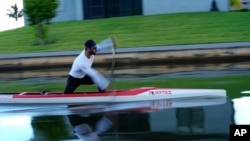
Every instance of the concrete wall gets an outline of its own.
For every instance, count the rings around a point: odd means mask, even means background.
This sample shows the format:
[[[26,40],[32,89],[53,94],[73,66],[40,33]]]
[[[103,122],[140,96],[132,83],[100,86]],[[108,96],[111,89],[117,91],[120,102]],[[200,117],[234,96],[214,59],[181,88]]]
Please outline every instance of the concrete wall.
[[[143,15],[149,15],[158,14],[171,13],[190,12],[203,12],[210,11],[212,0],[143,0]],[[220,11],[228,11],[229,9],[229,0],[216,0],[217,6]]]

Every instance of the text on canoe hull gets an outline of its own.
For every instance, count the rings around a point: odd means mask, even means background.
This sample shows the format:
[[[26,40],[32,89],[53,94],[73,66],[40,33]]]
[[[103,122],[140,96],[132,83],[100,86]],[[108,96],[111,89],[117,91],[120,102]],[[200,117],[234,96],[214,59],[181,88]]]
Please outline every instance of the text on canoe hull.
[[[167,95],[172,94],[172,91],[170,90],[153,90],[149,92],[149,95]]]

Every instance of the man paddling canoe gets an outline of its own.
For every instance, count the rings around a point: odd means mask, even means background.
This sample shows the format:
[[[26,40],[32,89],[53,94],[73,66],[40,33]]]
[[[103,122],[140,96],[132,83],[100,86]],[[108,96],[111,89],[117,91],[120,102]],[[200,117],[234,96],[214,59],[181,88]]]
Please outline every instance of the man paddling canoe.
[[[64,92],[66,94],[73,93],[78,86],[82,84],[87,85],[96,84],[97,88],[98,88],[99,92],[104,92],[110,84],[110,81],[108,80],[101,74],[93,68],[92,67],[93,61],[94,63],[94,58],[97,52],[101,50],[106,49],[113,47],[114,47],[114,43],[115,43],[113,38],[109,38],[104,40],[99,44],[96,44],[94,40],[87,40],[84,44],[84,48],[82,52],[76,57],[73,63],[67,79],[67,83]]]

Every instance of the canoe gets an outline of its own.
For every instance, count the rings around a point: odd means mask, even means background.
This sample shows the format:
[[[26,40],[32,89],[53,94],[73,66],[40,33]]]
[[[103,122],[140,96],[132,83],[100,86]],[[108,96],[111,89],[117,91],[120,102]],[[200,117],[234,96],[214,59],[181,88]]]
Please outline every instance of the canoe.
[[[45,93],[37,92],[32,92],[10,93],[4,93],[0,94],[0,105],[12,104],[21,104],[26,105],[33,104],[31,105],[38,104],[62,104],[71,105],[86,104],[109,103],[114,103],[131,102],[142,101],[155,100],[170,99],[190,97],[205,97],[209,96],[222,97],[226,97],[226,90],[222,89],[188,89],[168,88],[146,87],[140,87],[138,88],[121,90],[109,91],[101,93],[99,92],[78,92],[71,94],[64,94],[60,92],[49,92]]]

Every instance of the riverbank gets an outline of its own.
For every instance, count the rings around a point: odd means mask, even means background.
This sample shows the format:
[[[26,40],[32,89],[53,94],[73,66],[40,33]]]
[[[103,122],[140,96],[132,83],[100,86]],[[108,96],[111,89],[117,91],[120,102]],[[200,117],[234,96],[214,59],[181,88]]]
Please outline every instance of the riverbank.
[[[120,48],[116,49],[116,57],[115,55],[116,66],[123,65],[131,65],[159,63],[178,64],[188,63],[217,62],[248,60],[250,59],[250,42],[236,42],[234,43],[227,43],[205,44],[184,45],[170,46],[144,47],[126,48]],[[31,53],[25,54],[10,54],[0,55],[0,67],[1,71],[7,71],[11,69],[39,68],[40,67],[44,68],[48,67],[64,66],[71,65],[74,58],[81,52],[80,51],[52,52]],[[100,66],[110,64],[113,58],[111,50],[106,50],[98,54],[100,55],[96,55],[95,64]]]

